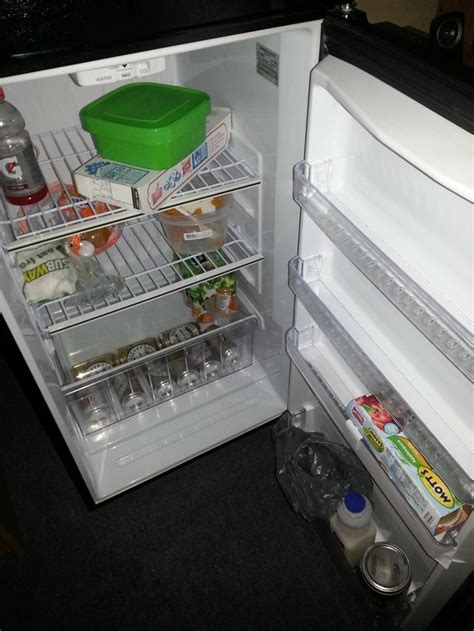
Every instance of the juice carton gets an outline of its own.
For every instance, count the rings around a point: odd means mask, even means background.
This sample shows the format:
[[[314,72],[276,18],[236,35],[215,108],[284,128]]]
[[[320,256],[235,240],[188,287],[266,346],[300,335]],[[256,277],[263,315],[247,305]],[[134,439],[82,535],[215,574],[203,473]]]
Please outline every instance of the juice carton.
[[[368,394],[351,401],[346,409],[348,417],[359,430],[376,459],[412,508],[418,515],[425,526],[437,539],[441,539],[446,531],[459,526],[466,520],[471,511],[471,507],[463,504],[454,494],[413,443],[374,395]]]

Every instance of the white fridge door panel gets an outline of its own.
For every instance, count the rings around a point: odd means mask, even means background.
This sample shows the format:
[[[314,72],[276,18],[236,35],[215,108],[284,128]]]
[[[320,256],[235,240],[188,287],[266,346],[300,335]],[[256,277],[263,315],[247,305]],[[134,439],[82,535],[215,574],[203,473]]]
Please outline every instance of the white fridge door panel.
[[[474,363],[473,343],[474,253],[472,242],[474,227],[471,135],[374,77],[341,60],[328,56],[315,67],[311,79],[305,162],[295,168],[295,198],[304,209],[298,253],[303,261],[318,260],[320,266],[309,280],[315,300],[321,302],[376,367],[384,383],[397,391],[401,403],[416,413],[428,431],[420,441],[420,448],[427,449],[430,433],[437,439],[424,455],[445,463],[452,474],[459,470],[464,499],[473,497],[474,459],[473,395]],[[346,406],[348,390],[355,392],[345,371],[330,353],[325,360],[341,383],[341,402]],[[355,374],[365,386],[360,395],[369,390],[366,368],[356,366]],[[296,329],[304,329],[308,324],[304,311],[296,309]]]
[[[474,372],[473,339],[474,201],[472,136],[417,102],[348,63],[329,56],[318,63],[311,76],[305,161],[294,169],[294,197],[303,210],[300,226],[299,256],[290,261],[289,279],[297,299],[293,329],[287,333],[287,350],[293,363],[342,435],[357,454],[428,555],[446,568],[452,560],[464,560],[467,554],[464,542],[473,528],[472,517],[460,532],[457,550],[447,536],[442,546],[428,531],[396,487],[368,453],[365,444],[348,424],[345,408],[351,398],[373,391],[405,426],[407,432],[443,477],[443,471],[464,502],[473,503],[474,444],[472,376]],[[292,371],[288,409],[296,409],[299,397],[297,371]]]
[[[472,298],[474,255],[472,240],[474,225],[473,201],[474,197],[472,137],[466,132],[375,78],[343,61],[327,56],[312,73],[306,159],[312,168],[312,176],[318,189],[358,228],[472,335],[473,327],[473,303]]]
[[[472,176],[472,140],[469,134],[459,127],[383,82],[362,70],[346,62],[331,56],[326,56],[315,69],[311,80],[313,89],[319,86],[332,96],[335,102],[341,104],[355,119],[379,141],[437,182],[473,203],[474,195]],[[317,140],[310,127],[318,122],[310,116],[308,137],[310,143],[317,144]],[[319,116],[325,119],[327,131],[331,129],[327,119],[319,111]]]
[[[301,269],[290,267],[299,286],[310,303],[317,299],[324,304],[392,385],[467,473],[474,479],[473,432],[472,422],[473,404],[472,385],[466,377],[423,336],[417,330],[338,249],[304,212],[300,245],[301,252],[306,252],[301,261]],[[352,391],[351,396],[340,399],[345,403],[367,390],[367,385]],[[300,318],[297,322],[298,327],[308,324]],[[319,269],[312,273],[311,268],[316,261]],[[347,374],[343,371],[343,382],[347,383]]]

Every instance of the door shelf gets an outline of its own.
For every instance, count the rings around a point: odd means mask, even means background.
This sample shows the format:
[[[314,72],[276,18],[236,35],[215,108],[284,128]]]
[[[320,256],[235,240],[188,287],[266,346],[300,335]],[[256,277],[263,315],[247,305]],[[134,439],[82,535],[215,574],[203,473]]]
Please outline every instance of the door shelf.
[[[143,217],[143,213],[138,209],[126,207],[116,207],[103,203],[99,211],[85,200],[80,202],[72,198],[68,187],[73,183],[72,172],[97,153],[90,136],[79,127],[42,133],[31,138],[38,154],[38,160],[49,189],[49,195],[39,203],[27,206],[27,214],[23,213],[23,208],[7,203],[2,195],[0,202],[0,224],[6,249],[13,250],[45,241],[110,224],[136,217]],[[195,200],[218,195],[259,184],[261,180],[258,174],[258,156],[234,134],[228,147],[200,171],[196,176],[164,203],[160,210]],[[85,206],[88,210],[88,216],[83,216]]]
[[[326,235],[347,257],[420,332],[472,382],[474,382],[474,342],[472,334],[403,271],[352,223],[313,183],[315,176],[309,163],[301,162],[294,168],[294,199],[308,214]]]
[[[390,413],[400,424],[405,432],[413,441],[428,460],[462,501],[474,505],[474,485],[468,474],[464,472],[456,461],[417,415],[365,352],[330,311],[317,292],[330,295],[329,291],[318,278],[320,257],[315,256],[305,260],[295,256],[289,263],[289,283],[292,290],[321,330],[331,345],[368,391],[376,396]],[[371,339],[372,352],[376,351],[386,366],[391,362]],[[346,406],[352,398],[366,392],[348,392],[342,403]],[[424,401],[424,407],[431,418],[437,413]],[[406,381],[403,376],[397,374],[399,384]],[[391,365],[392,375],[399,371],[395,366]],[[407,384],[406,390],[411,392],[411,384]],[[419,396],[416,391],[413,396]]]
[[[368,609],[373,609],[380,617],[380,630],[397,628],[436,566],[436,562],[428,555],[407,527],[395,505],[385,495],[375,478],[370,497],[373,510],[372,517],[377,529],[375,541],[388,541],[401,547],[409,557],[412,573],[412,580],[404,599],[391,601],[379,598],[365,583],[356,568],[350,566],[337,539],[331,531],[329,521],[321,519],[313,520],[313,525],[327,547],[334,561],[353,589],[358,592],[358,596]],[[295,430],[303,430],[308,439],[314,432],[321,432],[329,440],[340,442],[340,431],[331,427],[333,423],[318,405],[316,409],[309,406],[285,415],[274,428],[274,438],[279,446],[284,444]],[[278,425],[279,431],[275,434],[275,430]]]
[[[44,332],[53,333],[141,302],[180,290],[197,283],[223,275],[259,261],[263,258],[243,235],[237,225],[231,225],[228,230],[224,246],[215,251],[199,255],[177,255],[163,233],[159,220],[152,216],[141,219],[135,219],[124,224],[122,234],[115,245],[96,257],[105,275],[123,278],[124,285],[122,289],[96,301],[76,305],[75,294],[37,304],[31,305],[40,329]],[[202,272],[195,275],[189,266],[190,262]]]
[[[335,386],[339,378],[332,370],[323,352],[318,346],[319,339],[324,336],[315,325],[299,331],[293,327],[286,333],[286,350],[293,363],[323,406],[340,433],[355,452],[384,495],[426,553],[444,567],[448,567],[455,553],[456,545],[451,537],[443,543],[438,542],[430,533],[380,466],[362,439],[358,431],[346,417],[343,404],[339,393],[348,387],[341,381]]]
[[[240,320],[172,346],[74,383],[62,388],[76,423],[85,438],[91,440],[95,448],[103,444],[109,446],[108,430],[118,423],[161,404],[173,404],[176,398],[252,365],[254,332],[257,320],[254,316],[247,316]]]

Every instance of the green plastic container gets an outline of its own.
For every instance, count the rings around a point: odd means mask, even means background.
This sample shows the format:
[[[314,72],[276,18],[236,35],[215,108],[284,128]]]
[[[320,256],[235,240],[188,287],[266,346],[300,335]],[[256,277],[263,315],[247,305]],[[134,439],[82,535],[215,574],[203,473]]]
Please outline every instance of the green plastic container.
[[[206,117],[211,112],[210,98],[206,93],[191,89],[169,85],[153,83],[135,83],[118,88],[99,98],[83,108],[80,113],[83,128],[93,136],[94,142],[100,155],[109,159],[155,170],[170,168],[191,153],[206,139]]]

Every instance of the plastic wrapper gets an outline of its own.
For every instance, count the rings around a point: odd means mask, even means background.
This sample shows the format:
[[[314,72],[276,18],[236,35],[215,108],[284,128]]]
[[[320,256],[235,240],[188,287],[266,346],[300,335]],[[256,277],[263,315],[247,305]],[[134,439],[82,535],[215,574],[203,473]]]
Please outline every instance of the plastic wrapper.
[[[27,303],[39,303],[75,293],[78,276],[76,270],[72,264],[70,258],[61,243],[51,243],[21,251],[17,254],[15,264],[20,270],[24,295]]]
[[[220,326],[229,323],[240,312],[237,297],[237,282],[234,273],[229,273],[195,285],[185,291],[186,304],[191,308],[194,319],[200,324],[202,330],[213,324]],[[201,254],[179,263],[180,272],[183,278],[190,278],[203,272],[213,270],[226,264],[226,259],[221,251],[205,254]],[[175,260],[181,260],[176,255]]]
[[[125,282],[123,278],[117,275],[105,274],[99,262],[94,258],[76,256],[69,252],[69,256],[71,260],[72,266],[77,275],[77,285],[75,294],[67,299],[66,306],[80,306],[84,304],[91,304],[114,296],[124,288]]]
[[[202,325],[210,324],[214,323],[220,325],[228,323],[238,312],[238,303],[236,295],[237,287],[235,277],[232,272],[221,277],[216,278],[194,286],[186,290],[186,301],[192,310],[193,316],[196,321]]]
[[[317,432],[309,433],[291,425],[291,415],[285,413],[273,427],[273,435],[276,447],[277,478],[290,505],[308,521],[317,518],[329,519],[336,511],[338,504],[349,491],[356,491],[370,498],[372,491],[372,482],[370,476],[360,463],[353,451],[341,444],[327,439],[324,434]]]

